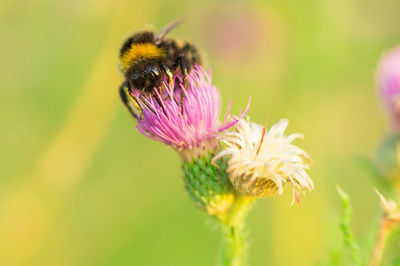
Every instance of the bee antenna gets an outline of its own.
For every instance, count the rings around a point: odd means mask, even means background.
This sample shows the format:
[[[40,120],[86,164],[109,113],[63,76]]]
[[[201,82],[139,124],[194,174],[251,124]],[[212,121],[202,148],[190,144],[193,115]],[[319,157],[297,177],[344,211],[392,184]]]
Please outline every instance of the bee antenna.
[[[176,20],[165,26],[155,37],[155,44],[158,45],[165,37],[168,33],[182,22],[183,22],[184,18],[180,18]]]

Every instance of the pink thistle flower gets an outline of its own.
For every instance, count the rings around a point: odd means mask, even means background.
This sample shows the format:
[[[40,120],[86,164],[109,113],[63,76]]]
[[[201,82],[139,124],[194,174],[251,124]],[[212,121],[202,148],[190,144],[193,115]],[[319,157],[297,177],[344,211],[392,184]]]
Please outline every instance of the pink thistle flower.
[[[211,82],[211,74],[206,72],[201,66],[196,66],[193,70],[187,77],[187,89],[185,89],[181,82],[171,84],[163,83],[163,87],[160,94],[155,88],[155,94],[144,97],[135,97],[142,110],[142,114],[137,114],[137,129],[144,135],[152,139],[166,144],[174,148],[182,155],[184,159],[189,159],[199,155],[206,151],[214,150],[218,143],[216,136],[222,131],[229,128],[237,123],[238,119],[231,120],[229,114],[231,106],[231,101],[222,124],[219,120],[221,105],[220,92]],[[181,94],[184,93],[183,104],[181,102]],[[243,115],[247,112],[249,105],[248,105]],[[178,75],[174,78],[181,80]],[[135,105],[131,101],[132,107]]]
[[[378,78],[379,92],[384,104],[386,108],[389,112],[391,116],[393,129],[398,133],[400,130],[400,46],[393,50],[388,53],[384,55],[380,61],[378,71]]]

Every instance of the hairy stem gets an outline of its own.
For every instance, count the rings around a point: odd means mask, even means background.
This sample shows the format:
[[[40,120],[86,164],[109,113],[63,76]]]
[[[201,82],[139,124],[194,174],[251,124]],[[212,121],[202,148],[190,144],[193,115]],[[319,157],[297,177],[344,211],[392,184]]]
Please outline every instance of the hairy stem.
[[[250,205],[253,200],[253,198],[246,196],[241,195],[236,197],[234,202],[225,219],[220,220],[223,226],[224,240],[224,246],[222,252],[222,266],[242,266],[245,264],[246,244],[245,239],[244,222]]]

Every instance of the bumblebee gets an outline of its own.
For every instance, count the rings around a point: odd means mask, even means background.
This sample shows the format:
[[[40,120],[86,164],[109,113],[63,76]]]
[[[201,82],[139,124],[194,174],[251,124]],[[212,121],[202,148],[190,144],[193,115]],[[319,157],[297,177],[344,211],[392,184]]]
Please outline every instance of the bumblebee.
[[[175,74],[180,74],[185,84],[185,77],[195,65],[201,63],[200,57],[196,48],[191,44],[187,42],[180,46],[173,38],[166,38],[166,35],[183,20],[177,20],[164,27],[160,32],[156,34],[151,31],[145,31],[139,32],[128,38],[123,44],[120,50],[119,64],[121,72],[125,75],[125,80],[120,89],[120,95],[123,102],[132,114],[134,113],[131,108],[128,102],[128,98],[135,98],[132,93],[134,89],[139,91],[141,98],[155,93],[154,88],[160,92],[162,87],[162,82],[167,81],[172,83]]]

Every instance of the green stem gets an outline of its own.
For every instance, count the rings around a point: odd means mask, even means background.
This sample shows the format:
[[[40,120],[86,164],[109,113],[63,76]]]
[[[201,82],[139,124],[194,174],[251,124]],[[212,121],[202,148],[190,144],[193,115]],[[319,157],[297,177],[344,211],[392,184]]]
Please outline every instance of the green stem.
[[[224,220],[220,220],[223,226],[223,232],[225,237],[223,250],[222,257],[222,266],[243,266],[245,263],[245,255],[247,246],[245,241],[244,222],[250,205],[254,198],[247,196],[239,195],[241,196],[236,196],[235,200],[229,212]]]
[[[371,262],[370,266],[379,266],[381,262],[384,249],[387,239],[388,236],[392,228],[392,222],[383,218],[383,219],[379,228],[377,239],[375,245]]]

